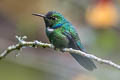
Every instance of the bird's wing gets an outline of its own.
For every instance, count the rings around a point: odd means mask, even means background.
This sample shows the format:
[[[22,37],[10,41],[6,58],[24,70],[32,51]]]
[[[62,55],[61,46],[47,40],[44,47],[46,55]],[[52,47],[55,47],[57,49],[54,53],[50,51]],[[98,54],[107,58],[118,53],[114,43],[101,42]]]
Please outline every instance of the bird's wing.
[[[84,53],[85,51],[85,50],[81,43],[77,33],[76,32],[74,28],[70,28],[72,29],[68,31],[66,31],[63,33],[66,37],[67,35],[67,37],[69,40],[69,46],[67,47],[71,48],[83,51]],[[92,70],[96,68],[96,67],[92,60],[88,58],[81,55],[76,54],[72,53],[70,53],[75,59],[78,63],[88,70],[92,71]]]

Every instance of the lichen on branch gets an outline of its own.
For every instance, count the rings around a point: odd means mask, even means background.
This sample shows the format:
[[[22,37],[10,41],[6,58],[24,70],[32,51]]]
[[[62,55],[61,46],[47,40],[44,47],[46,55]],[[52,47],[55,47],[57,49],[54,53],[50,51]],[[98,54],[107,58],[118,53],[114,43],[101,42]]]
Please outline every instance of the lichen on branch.
[[[13,51],[17,50],[21,50],[22,48],[31,47],[39,47],[46,48],[50,48],[54,49],[54,46],[51,44],[46,43],[42,43],[42,42],[37,40],[33,41],[26,41],[24,40],[28,37],[25,37],[27,36],[21,37],[16,36],[16,38],[18,41],[18,43],[14,45],[9,46],[6,50],[3,50],[5,51],[0,54],[0,59],[2,59],[6,57],[7,55]],[[109,60],[102,59],[98,57],[94,56],[96,55],[88,54],[79,50],[77,50],[70,48],[65,48],[61,51],[68,52],[78,54],[89,58],[93,60],[94,60],[99,63],[103,63],[113,67],[120,70],[120,65],[116,64],[113,62]]]

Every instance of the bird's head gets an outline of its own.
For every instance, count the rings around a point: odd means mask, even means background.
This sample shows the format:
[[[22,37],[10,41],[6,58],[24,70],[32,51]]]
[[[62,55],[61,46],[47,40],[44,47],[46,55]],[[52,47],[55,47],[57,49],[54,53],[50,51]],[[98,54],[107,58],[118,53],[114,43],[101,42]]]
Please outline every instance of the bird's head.
[[[67,21],[62,14],[59,13],[55,11],[49,11],[46,15],[38,14],[37,15],[36,13],[32,15],[43,17],[46,25],[46,27],[55,28],[56,28],[63,24],[67,22]]]

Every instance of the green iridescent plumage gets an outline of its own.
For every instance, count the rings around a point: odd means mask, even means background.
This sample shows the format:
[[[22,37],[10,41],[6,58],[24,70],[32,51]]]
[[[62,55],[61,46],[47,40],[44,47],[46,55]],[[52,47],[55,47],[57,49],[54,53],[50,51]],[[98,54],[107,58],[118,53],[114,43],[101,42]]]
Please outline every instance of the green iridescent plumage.
[[[73,25],[67,21],[64,17],[64,16],[59,13],[54,11],[52,11],[48,12],[46,15],[36,14],[32,14],[34,15],[43,17],[46,25],[46,33],[49,39],[49,40],[55,47],[60,49],[65,48],[71,48],[83,51],[85,52],[85,50],[81,43],[78,35]],[[81,65],[85,68],[89,70],[92,70],[96,68],[96,67],[92,60],[88,58],[77,54],[71,53],[70,53],[78,62]]]

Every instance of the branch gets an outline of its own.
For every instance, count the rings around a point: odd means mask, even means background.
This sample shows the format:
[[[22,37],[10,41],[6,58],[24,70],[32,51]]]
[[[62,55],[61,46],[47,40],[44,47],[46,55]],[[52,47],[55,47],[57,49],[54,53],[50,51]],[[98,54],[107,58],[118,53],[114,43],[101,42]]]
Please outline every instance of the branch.
[[[54,49],[54,46],[52,44],[44,43],[41,42],[36,40],[37,41],[25,41],[24,39],[28,38],[26,36],[22,37],[20,37],[16,36],[17,41],[18,39],[18,44],[10,46],[2,53],[0,55],[0,59],[2,59],[6,57],[7,55],[13,51],[17,50],[21,50],[22,48],[31,47],[39,47],[46,48],[50,48]],[[63,50],[64,52],[68,52],[77,54],[87,57],[100,63],[103,63],[118,69],[120,70],[120,65],[116,64],[113,62],[109,60],[105,60],[95,56],[91,54],[88,54],[79,50],[71,49],[73,48],[64,48]]]

